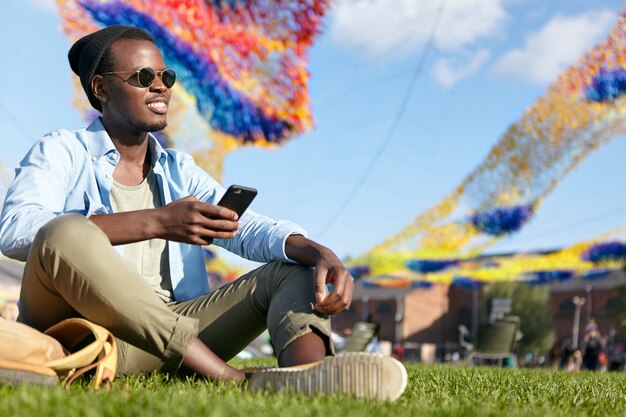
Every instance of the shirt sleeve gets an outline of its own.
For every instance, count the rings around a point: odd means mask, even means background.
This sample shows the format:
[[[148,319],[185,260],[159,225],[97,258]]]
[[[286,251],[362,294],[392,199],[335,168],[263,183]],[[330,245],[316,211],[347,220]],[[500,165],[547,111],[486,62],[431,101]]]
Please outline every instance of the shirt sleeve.
[[[285,250],[285,242],[290,235],[297,234],[307,236],[307,232],[301,227],[293,222],[282,220],[275,220],[248,209],[239,220],[241,227],[236,237],[229,239],[215,239],[213,243],[246,259],[258,262],[269,262],[275,260],[290,262],[296,262],[287,257]],[[194,163],[192,158],[187,155],[183,161],[184,171],[186,175],[190,189],[190,193],[200,200],[212,204],[217,204],[226,191],[217,181]]]
[[[49,221],[63,212],[70,177],[69,170],[72,165],[72,152],[68,143],[62,140],[59,131],[47,135],[33,146],[16,168],[14,179],[8,188],[0,219],[0,251],[6,256],[22,261],[26,260],[30,247],[38,230]]]

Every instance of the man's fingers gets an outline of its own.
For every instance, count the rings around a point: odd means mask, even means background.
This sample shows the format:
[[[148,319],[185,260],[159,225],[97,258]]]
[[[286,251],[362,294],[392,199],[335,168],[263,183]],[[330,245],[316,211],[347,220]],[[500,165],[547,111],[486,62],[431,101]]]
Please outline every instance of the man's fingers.
[[[226,219],[234,221],[238,218],[237,214],[233,211],[227,208],[220,206],[206,203],[198,202],[195,208],[204,216],[210,218]]]
[[[216,231],[234,231],[239,230],[240,226],[238,222],[234,221],[226,220],[204,219],[206,220],[202,220],[202,224],[205,229]]]
[[[346,311],[350,308],[354,286],[354,282],[355,282],[354,278],[350,275],[348,275],[349,279],[347,280],[346,289],[346,290],[343,295],[343,300],[345,307],[345,311]]]
[[[339,313],[348,310],[351,304],[354,285],[354,279],[347,271],[343,271],[337,274],[340,276],[329,279],[333,282],[333,291],[323,299],[321,301],[316,297],[317,304],[315,306],[315,310],[321,313],[330,315]]]
[[[321,304],[327,295],[326,281],[326,277],[327,271],[324,267],[317,267],[315,270],[315,279],[314,288],[315,294],[316,304]]]
[[[331,294],[331,299],[339,301],[342,298],[346,288],[347,283],[351,277],[347,271],[342,271],[338,273],[335,271],[335,277],[333,280],[333,290]]]

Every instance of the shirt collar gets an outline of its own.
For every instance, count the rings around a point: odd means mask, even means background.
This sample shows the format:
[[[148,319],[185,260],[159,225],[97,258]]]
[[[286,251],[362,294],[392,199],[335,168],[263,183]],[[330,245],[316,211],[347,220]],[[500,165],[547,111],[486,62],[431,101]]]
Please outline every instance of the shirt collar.
[[[91,156],[96,159],[101,157],[116,149],[104,127],[99,117],[96,117],[86,129],[89,134],[87,135],[86,139],[88,143],[88,148],[91,152]]]
[[[163,165],[166,157],[166,153],[162,146],[156,138],[152,133],[148,133],[149,147],[149,151],[151,154],[151,158],[153,166],[157,164],[157,162]]]
[[[96,117],[87,128],[87,133],[88,131],[87,139],[91,155],[95,159],[99,158],[111,152],[117,152],[115,147],[101,121],[100,117]],[[166,152],[155,137],[150,133],[148,133],[149,146],[149,150],[154,166],[157,162],[164,163],[162,158],[166,158]]]

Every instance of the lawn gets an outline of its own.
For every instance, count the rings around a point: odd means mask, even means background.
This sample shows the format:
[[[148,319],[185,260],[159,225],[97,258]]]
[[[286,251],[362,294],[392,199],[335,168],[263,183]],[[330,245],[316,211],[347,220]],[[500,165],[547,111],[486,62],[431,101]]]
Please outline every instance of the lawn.
[[[408,364],[409,384],[406,392],[396,403],[381,403],[362,401],[344,397],[317,397],[312,399],[291,393],[272,395],[246,393],[241,387],[220,385],[186,379],[170,378],[155,374],[144,377],[126,377],[117,379],[111,392],[93,392],[84,382],[67,390],[58,387],[49,388],[29,387],[0,387],[0,416],[61,416],[65,417],[92,416],[162,416],[237,416],[248,417],[267,416],[288,417],[311,416],[327,417],[374,416],[539,416],[626,416],[626,374],[578,372],[574,373],[530,369],[476,368]],[[237,362],[238,367],[250,362]]]

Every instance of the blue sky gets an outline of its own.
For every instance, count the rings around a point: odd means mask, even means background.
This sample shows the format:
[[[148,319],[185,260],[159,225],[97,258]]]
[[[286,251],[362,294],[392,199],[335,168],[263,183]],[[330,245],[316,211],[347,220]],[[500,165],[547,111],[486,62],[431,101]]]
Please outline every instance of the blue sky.
[[[543,92],[556,75],[607,34],[624,3],[614,0],[446,0],[336,0],[324,21],[324,32],[310,52],[311,91],[315,129],[275,150],[244,148],[227,156],[223,182],[255,186],[260,192],[252,208],[273,217],[294,220],[307,229],[311,237],[334,249],[341,257],[357,256],[396,232],[458,185],[481,161],[511,123]],[[70,44],[59,29],[60,21],[52,0],[7,1],[0,16],[0,79],[4,81],[0,104],[0,159],[9,175],[22,156],[41,135],[56,128],[78,128],[85,125],[72,105],[72,76],[66,57]],[[492,251],[552,248],[571,244],[626,224],[625,168],[626,139],[620,136],[589,157],[550,194],[538,214],[521,233],[501,241]]]

